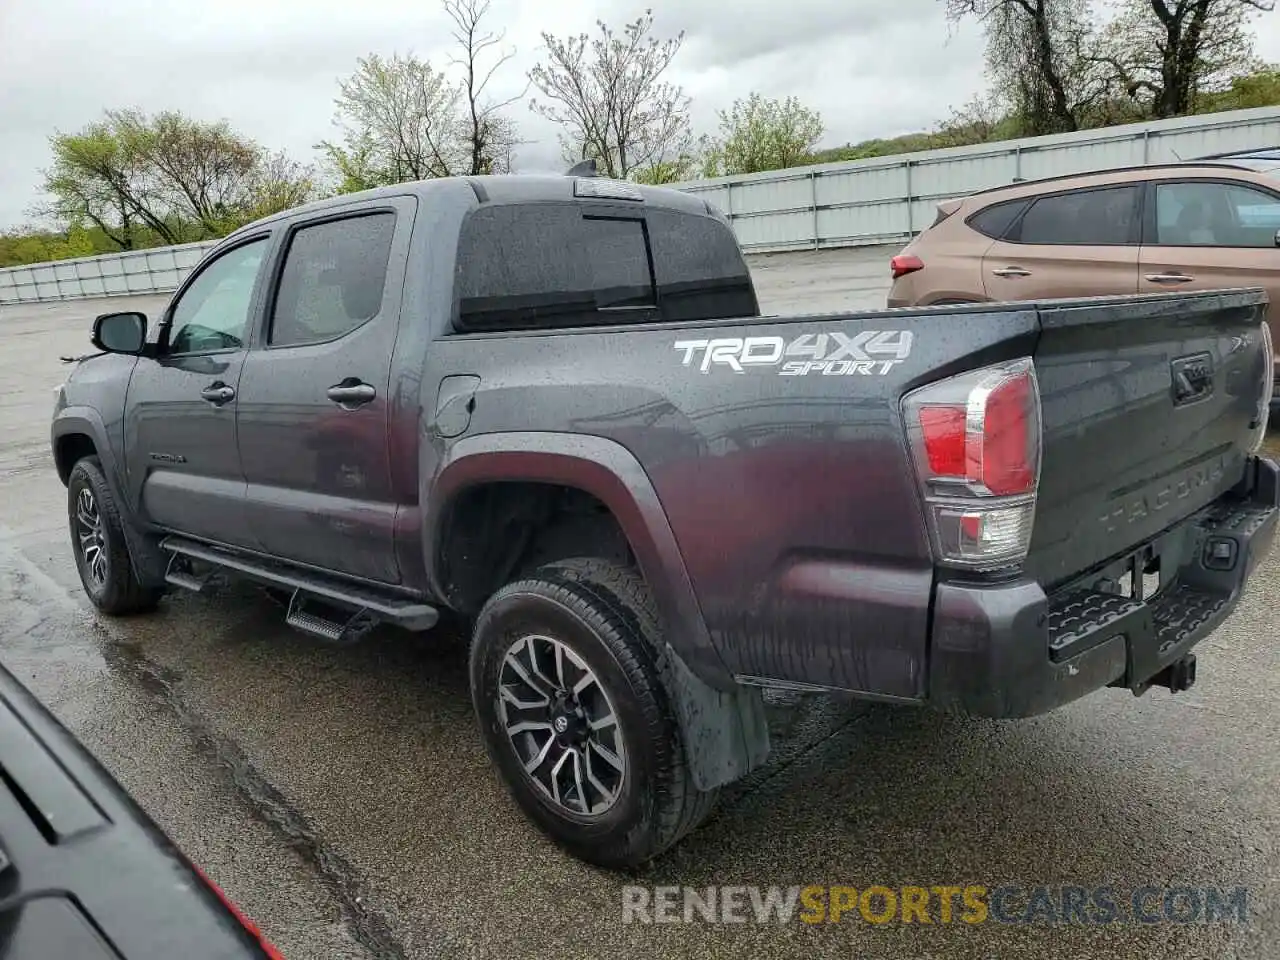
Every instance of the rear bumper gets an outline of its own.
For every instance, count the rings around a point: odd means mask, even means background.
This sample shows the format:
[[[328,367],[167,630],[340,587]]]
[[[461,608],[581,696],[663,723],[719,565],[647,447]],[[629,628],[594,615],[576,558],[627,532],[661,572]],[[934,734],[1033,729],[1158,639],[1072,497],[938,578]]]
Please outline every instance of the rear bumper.
[[[987,717],[1023,717],[1044,713],[1105,686],[1123,686],[1142,693],[1157,675],[1179,660],[1223,622],[1236,605],[1249,577],[1271,546],[1280,516],[1280,468],[1269,459],[1257,458],[1242,487],[1110,566],[1047,596],[1038,584],[1026,580],[996,585],[944,581],[936,587],[927,698],[935,705]],[[1158,562],[1161,572],[1159,591],[1144,600],[1099,591],[1100,581],[1117,579],[1135,563],[1140,571]]]

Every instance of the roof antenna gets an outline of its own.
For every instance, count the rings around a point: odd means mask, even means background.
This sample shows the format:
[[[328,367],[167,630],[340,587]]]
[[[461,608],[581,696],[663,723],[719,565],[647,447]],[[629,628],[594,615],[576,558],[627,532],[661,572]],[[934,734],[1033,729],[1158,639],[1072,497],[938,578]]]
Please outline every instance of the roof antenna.
[[[1182,157],[1178,153],[1178,152],[1171,147],[1170,151],[1175,157],[1179,162],[1185,162]]]
[[[568,170],[565,175],[573,177],[594,177],[598,176],[597,167],[597,162],[595,158],[588,158],[577,163]]]

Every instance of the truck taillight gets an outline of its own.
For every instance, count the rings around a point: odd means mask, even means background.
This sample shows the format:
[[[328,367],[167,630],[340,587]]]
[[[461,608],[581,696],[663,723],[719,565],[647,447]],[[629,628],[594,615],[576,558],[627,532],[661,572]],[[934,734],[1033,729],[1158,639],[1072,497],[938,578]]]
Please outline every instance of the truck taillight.
[[[1039,393],[1035,370],[1030,357],[973,371],[919,388],[903,397],[903,416],[926,509],[930,533],[938,560],[944,564],[978,570],[992,570],[1015,565],[1025,559],[1033,527],[1042,442]]]
[[[1274,347],[1269,322],[1264,319],[1261,326],[1262,349],[1264,357],[1264,381],[1260,403],[1260,408],[1257,418],[1259,422],[1258,435],[1250,452],[1257,453],[1265,442],[1269,425],[1270,406],[1274,395],[1275,377],[1275,366]]]

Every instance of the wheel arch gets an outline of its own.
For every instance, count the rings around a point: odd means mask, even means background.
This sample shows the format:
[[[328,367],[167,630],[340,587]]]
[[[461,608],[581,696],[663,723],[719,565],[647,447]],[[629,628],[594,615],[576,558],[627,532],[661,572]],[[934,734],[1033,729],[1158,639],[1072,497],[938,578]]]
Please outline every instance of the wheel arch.
[[[51,429],[51,441],[56,470],[63,485],[67,487],[74,464],[86,456],[96,456],[120,514],[132,564],[139,581],[147,586],[158,587],[164,585],[167,559],[151,537],[145,535],[128,499],[119,461],[109,441],[106,426],[97,411],[88,407],[67,407],[55,416]]]
[[[113,450],[107,440],[106,428],[99,414],[90,408],[67,408],[59,413],[54,419],[51,430],[51,437],[55,467],[62,484],[66,486],[75,463],[86,456],[97,456],[107,479],[118,499],[122,488]]]
[[[620,527],[642,576],[653,591],[667,643],[697,677],[722,692],[737,686],[713,645],[678,545],[656,492],[642,466],[626,448],[606,438],[548,433],[498,433],[466,438],[452,446],[430,488],[424,531],[425,565],[428,582],[437,596],[448,596],[441,561],[447,547],[450,517],[464,495],[480,486],[513,481],[552,484],[582,491],[602,503]]]

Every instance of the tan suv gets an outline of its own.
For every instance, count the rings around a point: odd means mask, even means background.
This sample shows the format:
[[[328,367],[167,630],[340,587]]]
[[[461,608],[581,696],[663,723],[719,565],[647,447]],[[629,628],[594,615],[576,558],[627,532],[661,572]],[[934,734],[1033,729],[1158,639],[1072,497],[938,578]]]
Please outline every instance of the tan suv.
[[[1280,303],[1280,159],[1279,151],[1187,163],[1113,170],[1001,187],[938,205],[938,219],[892,260],[893,282],[889,306],[909,306],[1001,300],[1238,287],[1266,287],[1273,303]]]
[[[1262,286],[1268,289],[1275,317],[1280,312],[1280,151],[1260,151],[1175,164],[1129,168],[1010,185],[938,204],[938,219],[892,259],[893,284],[887,304],[901,306]],[[1276,321],[1272,318],[1273,343],[1278,343]]]

